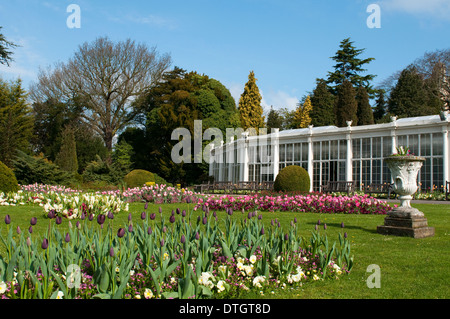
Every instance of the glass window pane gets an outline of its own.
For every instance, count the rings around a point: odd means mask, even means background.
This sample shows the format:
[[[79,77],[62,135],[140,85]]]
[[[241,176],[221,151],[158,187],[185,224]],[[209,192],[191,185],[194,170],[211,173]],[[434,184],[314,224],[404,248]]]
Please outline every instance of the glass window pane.
[[[419,148],[418,135],[410,135],[409,137],[408,146],[412,154],[417,155],[419,154]]]
[[[286,147],[286,161],[291,162],[293,159],[293,144],[287,144]]]
[[[322,153],[321,160],[329,160],[329,141],[323,141],[322,144]]]
[[[294,161],[300,161],[301,159],[301,145],[300,143],[296,143],[295,145],[294,143]]]
[[[420,156],[430,156],[431,154],[431,141],[430,134],[421,134],[420,137]]]
[[[356,139],[352,141],[353,157],[354,158],[360,158],[361,156],[360,148],[361,143],[361,139]]]
[[[371,139],[369,138],[363,138],[362,140],[361,153],[361,157],[364,158],[371,158]]]
[[[380,158],[382,153],[381,150],[381,137],[375,137],[377,138],[372,138],[372,158]]]
[[[285,144],[280,144],[279,147],[279,161],[281,162],[285,162]]]
[[[433,143],[432,148],[433,155],[438,155],[438,156],[443,154],[443,137],[441,133],[434,133],[432,137],[433,141],[431,142]]]
[[[304,161],[307,161],[308,159],[308,143],[304,143],[300,144],[302,145],[302,159],[300,160]]]

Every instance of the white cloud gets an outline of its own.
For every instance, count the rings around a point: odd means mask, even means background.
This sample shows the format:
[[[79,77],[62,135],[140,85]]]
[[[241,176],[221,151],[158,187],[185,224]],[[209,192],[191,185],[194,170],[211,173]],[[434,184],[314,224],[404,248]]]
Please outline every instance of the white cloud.
[[[277,90],[277,91],[270,89],[266,92],[259,88],[262,97],[261,104],[265,111],[269,111],[271,106],[275,109],[286,108],[292,110],[296,108],[299,102],[299,98],[281,90]],[[236,104],[238,105],[240,97],[244,90],[244,84],[233,83],[226,86],[235,100]]]
[[[383,0],[379,2],[379,3],[382,10],[385,9],[389,11],[399,12],[403,12],[416,15],[425,16],[441,19],[445,19],[450,20],[450,0]]]
[[[284,91],[278,90],[276,91],[270,90],[266,93],[260,91],[262,96],[262,104],[263,108],[269,110],[271,105],[275,109],[286,108],[292,110],[296,108],[299,102],[299,98],[293,96],[288,93]]]

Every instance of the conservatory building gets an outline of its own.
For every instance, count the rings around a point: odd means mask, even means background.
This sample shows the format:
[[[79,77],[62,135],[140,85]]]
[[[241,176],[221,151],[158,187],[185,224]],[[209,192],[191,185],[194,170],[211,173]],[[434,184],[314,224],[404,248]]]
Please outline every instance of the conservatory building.
[[[425,161],[419,173],[418,179],[419,187],[423,190],[443,188],[449,178],[449,139],[448,134],[450,117],[445,113],[438,115],[399,119],[392,117],[389,123],[353,127],[351,122],[347,122],[347,127],[325,126],[280,131],[274,128],[270,134],[249,136],[245,131],[240,137],[212,148],[210,155],[209,175],[214,177],[215,181],[230,181],[234,183],[242,181],[273,181],[281,169],[290,165],[299,165],[308,171],[311,182],[311,191],[320,191],[321,186],[330,181],[354,181],[358,189],[365,185],[391,183],[391,175],[384,158],[396,152],[398,146],[408,147],[413,154],[424,157]]]

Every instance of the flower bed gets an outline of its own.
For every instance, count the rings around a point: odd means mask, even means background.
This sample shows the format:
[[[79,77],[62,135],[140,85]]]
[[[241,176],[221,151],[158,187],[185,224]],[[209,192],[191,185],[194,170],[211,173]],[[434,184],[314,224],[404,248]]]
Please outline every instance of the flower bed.
[[[163,215],[149,214],[144,210],[140,220],[132,222],[130,213],[128,228],[113,229],[113,218],[85,218],[65,234],[59,231],[59,224],[50,219],[47,232],[42,236],[29,233],[13,234],[13,221],[8,214],[5,219],[8,235],[2,239],[5,254],[0,257],[0,298],[40,299],[59,298],[81,299],[103,298],[230,298],[242,296],[245,291],[267,292],[279,288],[294,287],[310,281],[336,279],[349,272],[353,265],[353,259],[350,255],[350,244],[345,235],[339,234],[339,241],[330,246],[326,233],[322,234],[317,230],[313,231],[310,240],[303,240],[297,233],[296,223],[292,223],[289,229],[284,230],[278,224],[264,228],[261,215],[256,218],[256,213],[249,214],[240,223],[231,217],[233,211],[229,210],[224,223],[219,223],[215,214],[210,214],[206,206],[204,212],[173,212],[168,222]]]
[[[239,210],[285,211],[300,212],[335,213],[354,214],[385,214],[392,209],[386,202],[366,195],[342,196],[325,195],[319,194],[296,195],[290,196],[286,195],[274,196],[260,196],[257,194],[242,196],[235,196],[227,195],[216,198],[211,197],[205,200],[201,199],[197,202],[196,209],[206,205],[212,210],[224,210],[228,209]]]

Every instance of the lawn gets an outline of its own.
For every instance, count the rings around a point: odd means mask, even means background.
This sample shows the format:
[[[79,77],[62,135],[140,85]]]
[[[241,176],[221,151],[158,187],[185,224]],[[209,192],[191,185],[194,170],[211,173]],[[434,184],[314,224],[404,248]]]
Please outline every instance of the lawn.
[[[450,262],[450,205],[440,204],[417,204],[413,206],[424,212],[431,227],[435,227],[435,237],[420,239],[379,235],[375,229],[384,222],[384,215],[328,214],[280,212],[262,212],[264,222],[268,227],[272,219],[277,218],[283,227],[287,227],[296,216],[299,233],[307,239],[317,223],[320,219],[319,230],[326,234],[331,242],[337,241],[338,233],[347,232],[354,258],[354,266],[350,274],[339,279],[305,283],[301,288],[280,290],[262,295],[255,293],[247,296],[251,298],[306,299],[312,298],[339,299],[445,299],[450,298],[450,272],[449,268]],[[10,214],[13,227],[19,226],[22,232],[27,232],[32,217],[38,217],[38,222],[33,228],[33,234],[43,233],[48,226],[49,220],[44,216],[42,207],[25,205],[27,206],[0,206],[0,229],[4,235],[6,228],[3,222],[6,214]],[[367,267],[373,264],[380,266],[380,288],[369,288],[366,281],[373,272],[367,272]],[[192,209],[193,205],[181,204],[170,204],[158,205],[150,204],[147,211],[156,213],[161,205],[164,214],[169,215],[175,208]],[[124,212],[114,216],[114,228],[124,227],[128,222],[128,213]],[[129,207],[133,220],[138,221],[144,205],[140,203],[132,203]],[[60,226],[62,232],[70,225],[66,218]],[[235,212],[233,218],[245,218],[246,214]],[[217,212],[219,220],[225,217],[225,212]],[[0,245],[0,254],[4,254],[4,248]],[[71,224],[75,226],[76,221],[72,219]],[[344,222],[344,228],[340,227]]]

